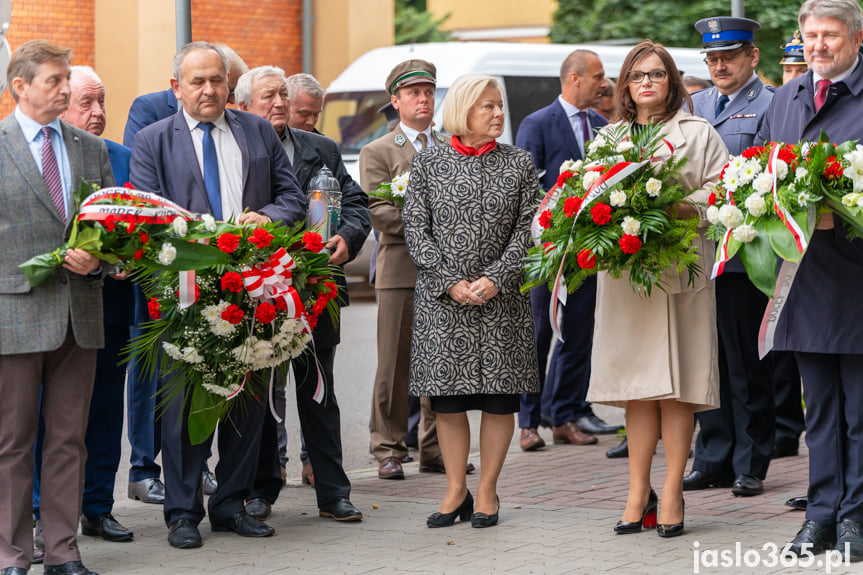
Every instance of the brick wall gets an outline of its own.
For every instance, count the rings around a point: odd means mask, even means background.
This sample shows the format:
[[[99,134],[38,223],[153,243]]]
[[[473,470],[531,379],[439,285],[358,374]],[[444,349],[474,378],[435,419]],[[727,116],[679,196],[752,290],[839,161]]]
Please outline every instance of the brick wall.
[[[273,0],[265,2],[250,2],[246,0],[192,0],[192,39],[223,42],[235,50],[251,68],[262,65],[275,65],[284,69],[287,75],[302,72],[302,0]]]
[[[72,48],[72,63],[93,66],[95,57],[94,40],[95,35],[94,0],[14,0],[10,28],[6,37],[13,52],[20,44],[35,39],[45,39],[62,46]],[[14,102],[7,89],[0,98],[0,118],[7,116],[14,108]],[[5,76],[6,70],[0,71]]]

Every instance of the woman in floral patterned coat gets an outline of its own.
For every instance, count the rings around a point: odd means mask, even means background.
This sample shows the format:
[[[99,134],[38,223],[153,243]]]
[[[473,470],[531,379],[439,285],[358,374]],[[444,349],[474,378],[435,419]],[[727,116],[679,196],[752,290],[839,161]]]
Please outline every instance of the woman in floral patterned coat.
[[[432,408],[437,414],[438,436],[446,469],[448,490],[438,512],[428,518],[429,527],[451,526],[457,516],[478,528],[497,524],[499,504],[495,486],[514,430],[514,414],[519,408],[519,393],[538,391],[537,364],[529,299],[518,290],[523,281],[522,262],[529,246],[529,229],[539,190],[536,172],[530,154],[511,146],[496,144],[503,129],[503,105],[500,86],[492,77],[471,75],[458,78],[449,91],[443,108],[444,128],[453,134],[451,147],[436,146],[414,156],[403,216],[407,246],[418,272],[415,294],[410,379],[411,395],[430,396]],[[480,437],[481,473],[474,514],[473,498],[467,489],[464,472],[470,447],[470,432],[466,410],[483,410]]]

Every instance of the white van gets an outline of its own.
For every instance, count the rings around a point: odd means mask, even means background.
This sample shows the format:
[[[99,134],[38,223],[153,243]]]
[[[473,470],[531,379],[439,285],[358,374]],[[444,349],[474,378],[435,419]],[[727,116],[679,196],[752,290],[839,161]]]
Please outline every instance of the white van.
[[[486,74],[496,77],[504,87],[505,111],[507,115],[504,132],[499,141],[513,144],[519,124],[529,114],[551,103],[560,92],[559,71],[564,58],[575,49],[584,48],[596,52],[602,61],[607,77],[616,78],[624,59],[633,46],[504,43],[498,42],[447,42],[406,45],[379,48],[366,53],[351,64],[329,85],[318,127],[321,132],[339,142],[346,166],[353,177],[359,181],[357,162],[360,148],[386,133],[386,119],[376,111],[391,99],[384,89],[385,80],[391,69],[402,61],[417,58],[432,62],[437,67],[437,84],[434,119],[437,126],[442,126],[441,109],[448,89],[457,77],[470,73]],[[710,78],[699,49],[669,48],[681,72],[703,78]]]

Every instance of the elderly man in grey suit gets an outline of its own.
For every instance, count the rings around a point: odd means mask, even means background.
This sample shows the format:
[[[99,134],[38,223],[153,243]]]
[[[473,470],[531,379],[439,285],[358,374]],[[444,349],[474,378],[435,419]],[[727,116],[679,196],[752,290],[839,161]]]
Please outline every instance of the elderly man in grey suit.
[[[31,565],[33,546],[31,516],[31,501],[34,455],[41,387],[45,431],[41,514],[51,529],[45,531],[45,573],[81,575],[92,574],[81,562],[76,536],[81,508],[86,452],[84,442],[98,349],[103,346],[100,260],[81,250],[68,250],[62,269],[38,287],[31,287],[17,266],[25,260],[61,245],[74,211],[72,194],[82,180],[103,187],[114,184],[107,148],[100,139],[57,119],[69,104],[70,51],[40,39],[20,45],[12,55],[6,76],[17,107],[0,125],[0,245],[4,245],[0,258],[0,393],[3,409],[0,425],[0,561],[1,575],[24,575]]]
[[[227,61],[221,49],[210,43],[196,42],[182,47],[174,57],[172,87],[181,106],[176,114],[148,126],[137,133],[134,141],[130,171],[131,181],[136,188],[160,194],[194,212],[211,213],[219,220],[235,219],[241,223],[261,223],[277,221],[290,225],[305,218],[307,203],[275,131],[267,121],[251,114],[225,109],[229,91]],[[243,410],[236,410],[231,421],[219,429],[219,462],[216,468],[218,487],[208,500],[209,520],[214,531],[232,531],[245,537],[262,537],[274,534],[271,527],[245,513],[244,503],[253,485],[266,403],[247,400]],[[201,487],[201,476],[208,452],[208,443],[191,445],[187,427],[188,403],[181,392],[167,407],[162,417],[162,457],[166,488],[164,506],[165,523],[169,526],[169,543],[176,548],[200,547],[202,542],[197,526],[204,515]]]

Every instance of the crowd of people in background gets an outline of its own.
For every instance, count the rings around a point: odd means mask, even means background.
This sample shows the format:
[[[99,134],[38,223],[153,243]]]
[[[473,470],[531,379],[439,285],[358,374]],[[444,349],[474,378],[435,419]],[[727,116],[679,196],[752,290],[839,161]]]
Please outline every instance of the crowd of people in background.
[[[250,70],[240,56],[223,44],[193,41],[175,54],[169,89],[135,98],[128,115],[122,145],[103,139],[105,87],[93,68],[71,65],[70,50],[40,39],[16,47],[6,73],[16,109],[0,123],[0,240],[5,248],[0,258],[0,496],[0,575],[22,575],[42,561],[48,574],[88,575],[77,546],[77,533],[120,543],[135,538],[112,514],[125,417],[131,451],[128,498],[163,506],[168,543],[178,549],[203,545],[199,524],[208,514],[212,529],[254,538],[274,535],[266,521],[286,480],[287,432],[261,401],[251,403],[202,444],[190,442],[184,393],[167,400],[160,418],[155,407],[166,378],[135,363],[120,364],[121,350],[148,319],[146,294],[124,274],[81,249],[67,251],[62,269],[35,289],[17,271],[18,263],[59,246],[73,212],[72,189],[81,178],[100,187],[126,184],[163,196],[189,210],[250,224],[305,221],[309,183],[324,167],[334,174],[343,193],[340,225],[326,244],[331,265],[342,266],[356,257],[373,227],[377,239],[371,274],[377,297],[377,368],[370,395],[369,445],[381,480],[403,480],[414,433],[420,472],[446,474],[446,495],[426,525],[440,529],[461,520],[481,529],[501,521],[497,484],[518,420],[520,449],[530,453],[545,448],[542,427],[550,427],[552,442],[577,446],[595,445],[599,434],[626,435],[607,457],[629,457],[629,491],[614,531],[631,535],[653,527],[662,538],[684,533],[684,492],[719,487],[743,497],[762,495],[771,459],[796,455],[804,428],[810,456],[808,495],[787,502],[806,511],[806,520],[787,548],[798,555],[834,549],[863,561],[863,399],[860,386],[863,314],[855,289],[863,280],[863,244],[829,213],[821,216],[778,325],[775,350],[759,360],[757,334],[768,300],[751,282],[737,257],[714,282],[705,275],[685,289],[638,297],[625,281],[598,274],[568,296],[560,321],[562,340],[551,334],[548,287],[520,292],[532,218],[542,191],[554,188],[562,162],[586,158],[590,141],[621,125],[634,133],[656,122],[685,165],[678,178],[695,203],[679,205],[678,216],[698,218],[700,267],[710,270],[715,246],[706,237],[705,203],[730,155],[769,141],[816,141],[823,130],[835,142],[863,138],[861,119],[863,13],[855,0],[807,0],[799,10],[799,28],[782,48],[783,86],[776,89],[756,73],[763,53],[755,43],[758,21],[717,16],[696,21],[710,79],[682,75],[665,47],[645,40],[630,51],[616,79],[608,79],[599,54],[576,49],[560,65],[560,96],[520,121],[513,146],[497,142],[504,129],[504,89],[493,76],[463,75],[450,86],[443,105],[443,126],[434,126],[436,66],[419,58],[401,62],[386,75],[388,133],[361,148],[359,183],[348,174],[337,142],[315,129],[326,93],[314,77],[264,65]],[[314,487],[319,516],[345,522],[361,521],[342,462],[340,415],[333,374],[340,327],[325,313],[314,332],[314,345],[292,366],[302,438],[302,481]],[[468,411],[481,411],[479,480],[475,498],[467,486],[471,445]],[[369,194],[406,171],[411,179],[404,205]],[[651,484],[651,464],[660,438],[668,468],[659,494]],[[592,403],[625,408],[625,427],[609,424],[594,413]],[[276,385],[275,410],[284,421],[286,385]],[[328,401],[314,401],[318,365]],[[339,305],[348,305],[347,284],[338,277]],[[699,423],[691,469],[686,474],[695,422]],[[219,457],[214,472],[207,465],[215,439]]]

